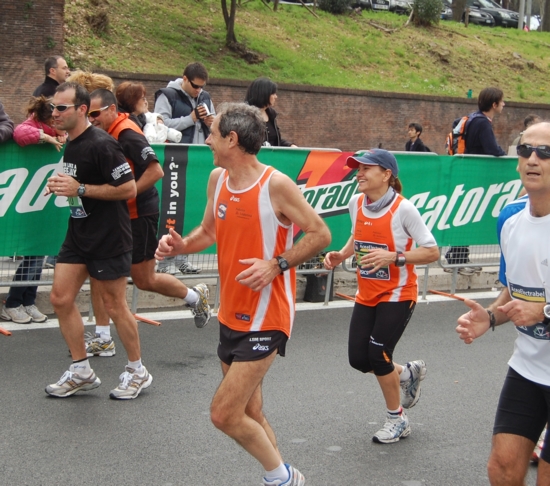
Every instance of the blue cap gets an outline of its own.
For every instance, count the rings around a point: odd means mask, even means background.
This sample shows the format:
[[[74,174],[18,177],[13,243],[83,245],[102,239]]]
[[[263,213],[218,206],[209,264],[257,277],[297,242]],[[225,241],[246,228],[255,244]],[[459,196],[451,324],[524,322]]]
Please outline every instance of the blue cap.
[[[397,177],[399,171],[396,158],[389,152],[383,149],[372,149],[360,154],[360,155],[349,156],[346,163],[348,168],[355,169],[359,167],[359,164],[372,165],[377,165],[385,169],[391,170],[393,176]]]

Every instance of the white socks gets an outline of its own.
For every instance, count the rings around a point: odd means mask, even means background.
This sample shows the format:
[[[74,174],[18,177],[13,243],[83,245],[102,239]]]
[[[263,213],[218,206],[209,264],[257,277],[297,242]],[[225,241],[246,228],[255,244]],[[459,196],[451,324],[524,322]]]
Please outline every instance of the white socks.
[[[198,302],[199,297],[197,293],[192,288],[188,288],[188,292],[184,300],[186,303],[192,306]]]
[[[140,357],[140,359],[136,361],[132,361],[128,360],[128,367],[133,369],[138,374],[140,374],[144,371],[139,369],[142,367],[142,362]]]
[[[402,383],[410,379],[411,375],[411,372],[408,366],[404,365],[402,371],[400,375],[399,374],[400,383]]]
[[[107,341],[111,339],[110,330],[110,325],[104,326],[97,326],[96,324],[95,333],[101,336],[100,337],[100,338]]]
[[[72,363],[70,370],[77,373],[79,375],[83,377],[88,377],[91,375],[92,371],[89,361],[86,357],[86,359]]]
[[[266,471],[264,477],[267,481],[282,480],[284,484],[284,482],[290,480],[290,474],[283,462],[277,468],[271,471]]]

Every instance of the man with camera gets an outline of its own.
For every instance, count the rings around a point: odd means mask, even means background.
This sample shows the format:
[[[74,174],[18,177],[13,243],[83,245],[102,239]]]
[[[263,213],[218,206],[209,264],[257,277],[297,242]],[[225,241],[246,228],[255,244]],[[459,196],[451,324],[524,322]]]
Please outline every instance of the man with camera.
[[[161,114],[166,126],[181,131],[182,135],[181,143],[203,144],[210,133],[210,127],[213,123],[215,112],[213,104],[209,94],[204,88],[208,79],[208,73],[204,65],[197,62],[186,65],[182,77],[168,83],[167,87],[159,90],[155,94],[155,112]]]

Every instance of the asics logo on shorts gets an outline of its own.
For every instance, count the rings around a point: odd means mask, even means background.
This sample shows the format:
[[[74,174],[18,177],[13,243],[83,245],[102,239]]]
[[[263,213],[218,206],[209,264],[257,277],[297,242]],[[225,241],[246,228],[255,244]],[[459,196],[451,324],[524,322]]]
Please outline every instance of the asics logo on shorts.
[[[269,346],[259,344],[255,344],[252,349],[258,351],[269,351]]]

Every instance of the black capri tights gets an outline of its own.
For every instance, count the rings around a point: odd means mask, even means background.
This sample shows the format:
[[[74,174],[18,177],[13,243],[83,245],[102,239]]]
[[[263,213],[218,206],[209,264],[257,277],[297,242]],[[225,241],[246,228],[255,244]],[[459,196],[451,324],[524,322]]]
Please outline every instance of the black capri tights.
[[[404,301],[402,302],[383,302],[373,307],[366,306],[356,303],[354,307],[350,324],[348,347],[349,362],[352,367],[364,373],[372,371],[378,376],[384,376],[394,371],[393,358],[393,352],[407,325],[413,313],[415,306],[415,301]]]

